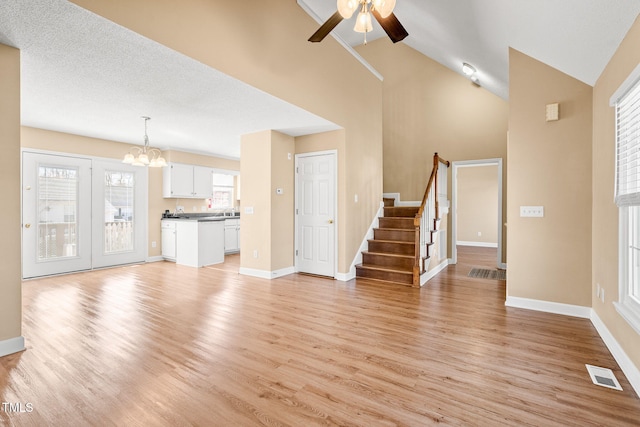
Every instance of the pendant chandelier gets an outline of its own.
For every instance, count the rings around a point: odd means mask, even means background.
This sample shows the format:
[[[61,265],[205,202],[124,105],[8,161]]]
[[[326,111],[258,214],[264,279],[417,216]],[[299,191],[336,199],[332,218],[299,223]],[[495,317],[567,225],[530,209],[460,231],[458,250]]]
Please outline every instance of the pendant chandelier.
[[[166,160],[161,155],[161,151],[155,148],[150,148],[149,143],[149,139],[147,133],[147,123],[150,118],[151,117],[143,116],[145,128],[144,137],[144,145],[142,148],[138,147],[132,147],[130,151],[124,156],[123,163],[130,164],[136,166],[163,167],[167,166]]]

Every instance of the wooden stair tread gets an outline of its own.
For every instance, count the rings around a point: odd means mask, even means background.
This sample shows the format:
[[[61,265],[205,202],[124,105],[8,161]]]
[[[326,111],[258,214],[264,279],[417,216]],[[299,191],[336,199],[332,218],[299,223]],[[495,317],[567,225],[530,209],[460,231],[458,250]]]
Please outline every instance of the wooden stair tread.
[[[355,266],[358,267],[373,270],[384,271],[401,273],[412,274],[412,271],[409,271],[401,269],[394,268],[386,266],[381,266],[369,264],[359,264]]]
[[[371,281],[376,283],[388,285],[395,286],[399,285],[407,287],[412,287],[412,284],[389,280],[379,279],[367,277],[356,277],[357,279]]]
[[[388,240],[372,239],[368,239],[369,242],[389,243],[396,243],[412,245],[412,246],[416,243],[412,242],[396,240]]]
[[[413,259],[414,255],[409,255],[384,252],[366,251],[362,251],[363,254],[379,255],[384,256],[394,257],[401,258],[409,258]]]

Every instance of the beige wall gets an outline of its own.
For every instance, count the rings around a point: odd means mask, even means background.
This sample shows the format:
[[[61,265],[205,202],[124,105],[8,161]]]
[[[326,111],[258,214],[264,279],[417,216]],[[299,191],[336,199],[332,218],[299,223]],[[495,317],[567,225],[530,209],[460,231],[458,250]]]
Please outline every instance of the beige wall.
[[[510,86],[508,196],[508,270],[507,291],[508,297],[518,297],[590,307],[591,303],[591,236],[592,88],[577,80],[515,50],[510,49]],[[544,218],[520,218],[519,206],[538,205],[544,206]],[[545,104],[560,103],[560,121],[545,122]]]
[[[640,337],[617,312],[612,303],[618,300],[618,210],[614,202],[615,144],[615,109],[609,106],[609,99],[631,72],[640,62],[640,21],[636,21],[605,69],[594,87],[593,96],[593,158],[592,249],[592,281],[589,289],[594,310],[638,369],[640,369]],[[595,298],[595,288],[599,283],[605,291],[605,303]]]
[[[421,200],[432,168],[433,155],[436,151],[444,159],[454,161],[503,158],[504,214],[506,219],[506,191],[508,102],[477,86],[467,79],[402,43],[393,44],[385,37],[357,48],[358,52],[384,76],[383,88],[384,182],[384,192],[398,192],[403,201]],[[506,228],[503,228],[503,259],[506,259]]]
[[[241,209],[241,268],[271,272],[271,245],[272,237],[271,222],[272,212],[271,181],[270,177],[271,171],[271,131],[264,131],[241,136],[241,158],[245,158],[241,163],[242,190]],[[246,208],[253,208],[254,214],[246,214]],[[265,170],[268,175],[265,179]]]
[[[167,0],[74,0],[77,4],[242,81],[329,120],[345,129],[345,137],[338,147],[338,175],[344,190],[338,197],[338,220],[344,226],[339,229],[338,269],[342,272],[348,271],[379,205],[382,192],[382,83],[330,36],[316,45],[306,41],[318,26],[294,1],[211,2],[204,0],[178,2]],[[243,177],[243,199],[247,187]],[[349,164],[358,164],[357,169]],[[359,201],[355,202],[356,193]]]
[[[264,131],[241,136],[241,171],[243,190],[241,205],[242,212],[241,219],[241,267],[268,273],[294,267],[294,161],[295,145],[294,138],[275,131]],[[253,208],[255,214],[246,214],[245,209],[249,207]],[[283,194],[275,194],[278,188],[283,189]],[[259,257],[254,256],[256,250]]]
[[[293,137],[274,131],[271,134],[271,178],[270,193],[272,201],[271,218],[271,271],[280,270],[294,266],[294,255],[295,243],[294,234],[295,182],[295,163],[294,159],[295,147],[295,141]],[[275,193],[278,188],[283,189],[283,194]]]
[[[26,127],[21,127],[21,147],[41,150],[107,158],[121,159],[131,146],[123,143],[58,132]],[[173,212],[178,204],[184,207],[187,212],[200,212],[202,206],[206,206],[205,201],[198,199],[166,199],[162,197],[162,168],[149,168],[148,209],[148,255],[152,257],[161,256],[161,234],[160,223],[162,213],[167,209]],[[169,161],[235,170],[240,170],[239,161],[231,160],[176,151],[169,151],[164,154]],[[156,248],[153,247],[152,242],[156,242]]]
[[[20,243],[21,239],[20,178],[20,53],[17,49],[0,44],[0,114],[0,137],[2,153],[0,157],[0,180],[4,202],[3,211],[3,221],[7,226],[3,231],[0,246],[0,331],[0,342],[21,336],[21,318],[22,314],[21,293],[21,256]]]
[[[498,166],[489,166],[461,167],[457,169],[457,241],[497,244],[498,238],[497,228],[498,212]],[[479,231],[482,236],[477,236]]]

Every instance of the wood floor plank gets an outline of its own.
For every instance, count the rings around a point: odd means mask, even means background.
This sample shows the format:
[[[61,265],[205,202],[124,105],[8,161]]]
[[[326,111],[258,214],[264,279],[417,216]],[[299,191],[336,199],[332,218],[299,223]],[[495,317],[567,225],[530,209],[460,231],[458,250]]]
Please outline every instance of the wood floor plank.
[[[496,249],[458,247],[459,265],[449,267],[422,288],[396,287],[365,279],[342,282],[298,274],[267,280],[238,275],[239,255],[227,257],[224,264],[198,269],[162,262],[25,281],[23,285],[23,330],[28,350],[0,359],[0,402],[30,404],[33,411],[17,413],[0,409],[0,425],[19,426],[254,426],[311,426],[315,425],[370,426],[478,425],[537,426],[640,425],[640,402],[589,320],[505,307],[505,281],[466,277],[472,267],[493,268]],[[625,391],[618,391],[592,385],[585,363],[612,368]]]

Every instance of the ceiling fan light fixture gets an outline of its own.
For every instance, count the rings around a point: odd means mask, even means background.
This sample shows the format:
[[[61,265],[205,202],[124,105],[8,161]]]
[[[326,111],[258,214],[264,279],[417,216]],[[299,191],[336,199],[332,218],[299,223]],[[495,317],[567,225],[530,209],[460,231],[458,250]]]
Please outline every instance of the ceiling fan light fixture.
[[[477,70],[471,65],[465,62],[464,62],[462,66],[462,70],[465,75],[470,76],[471,76],[476,73]]]
[[[350,19],[353,14],[358,7],[359,1],[357,0],[337,0],[337,9],[341,16],[345,19]]]
[[[372,26],[371,14],[367,11],[362,11],[357,15],[356,23],[354,27],[354,31],[361,33],[366,33],[372,31],[373,27]]]
[[[373,0],[373,8],[379,12],[382,18],[386,18],[392,13],[394,9],[396,4],[396,0]]]

